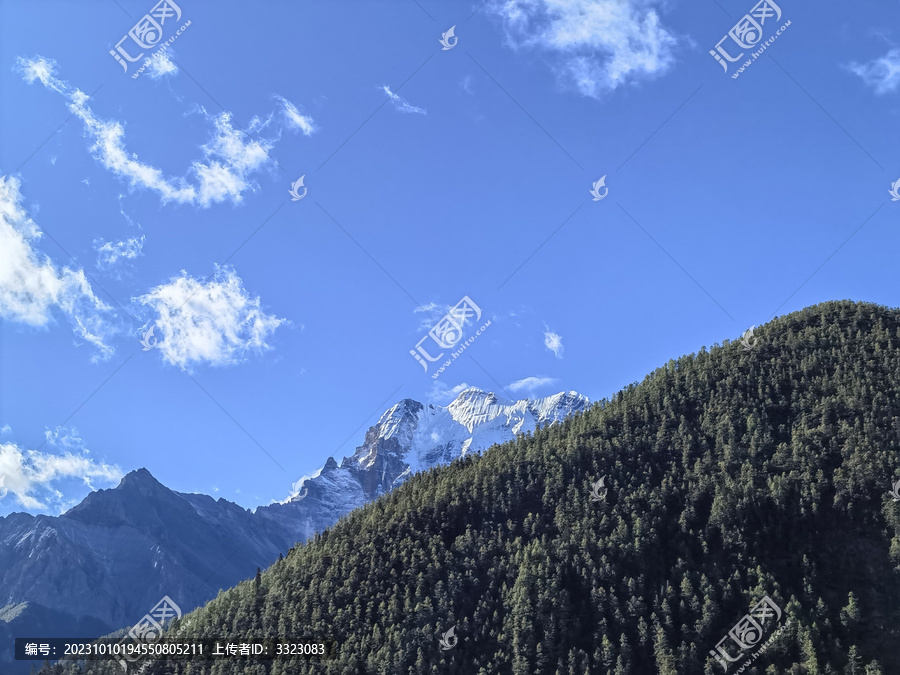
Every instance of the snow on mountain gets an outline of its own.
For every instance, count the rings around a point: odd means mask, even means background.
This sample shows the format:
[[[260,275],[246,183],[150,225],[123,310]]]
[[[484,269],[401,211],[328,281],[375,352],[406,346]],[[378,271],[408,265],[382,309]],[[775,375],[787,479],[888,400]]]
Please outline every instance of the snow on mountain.
[[[257,513],[274,519],[294,532],[297,541],[302,541],[336,522],[341,516],[398,486],[413,474],[513,439],[517,434],[533,430],[536,426],[560,421],[586,408],[590,402],[586,397],[574,392],[562,392],[546,398],[511,401],[478,389],[472,388],[463,391],[449,406],[425,405],[411,399],[404,399],[385,412],[376,424],[367,431],[363,442],[352,455],[343,459],[340,464],[330,457],[320,470],[296,484],[294,492],[286,501],[257,509]]]

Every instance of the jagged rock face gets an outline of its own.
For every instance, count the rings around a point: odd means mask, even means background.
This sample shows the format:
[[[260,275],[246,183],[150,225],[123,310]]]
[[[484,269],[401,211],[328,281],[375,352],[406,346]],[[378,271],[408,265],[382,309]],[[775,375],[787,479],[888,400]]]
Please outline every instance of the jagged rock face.
[[[260,519],[236,504],[202,495],[181,494],[163,487],[145,468],[129,473],[115,489],[94,491],[80,504],[58,518],[17,514],[0,519],[0,606],[26,602],[83,617],[91,617],[111,630],[135,624],[163,595],[168,595],[185,610],[197,606],[255,572],[256,567],[269,565],[293,542],[282,527]]]
[[[376,425],[367,431],[363,445],[359,446],[353,456],[344,458],[339,467],[349,472],[360,484],[367,499],[373,499],[393,487],[393,482],[408,468],[405,458],[414,440],[414,434],[421,412],[425,409],[422,404],[410,399],[405,399],[385,413]]]
[[[59,518],[15,513],[0,519],[0,636],[28,628],[34,635],[95,636],[133,625],[166,594],[186,613],[275,561],[279,554],[337,522],[341,516],[396,487],[413,474],[514,438],[516,434],[569,416],[587,407],[588,399],[572,392],[534,400],[506,401],[486,392],[470,388],[448,406],[426,405],[406,398],[388,410],[367,432],[362,444],[339,464],[332,457],[286,501],[259,508],[254,513],[226,500],[168,490],[144,468],[128,473],[116,488],[94,492]],[[20,672],[9,654],[0,650],[0,672]]]
[[[589,406],[589,399],[574,392],[564,392],[541,399],[504,400],[494,394],[476,389],[467,389],[447,406],[424,405],[411,399],[405,399],[384,413],[378,423],[369,429],[362,444],[339,464],[331,457],[317,473],[301,482],[298,492],[287,501],[257,509],[258,514],[272,519],[293,530],[296,541],[303,541],[337,521],[341,516],[399,485],[415,472],[448,463],[471,452],[480,452],[495,444],[511,440],[519,433],[533,430],[535,426],[559,421]]]

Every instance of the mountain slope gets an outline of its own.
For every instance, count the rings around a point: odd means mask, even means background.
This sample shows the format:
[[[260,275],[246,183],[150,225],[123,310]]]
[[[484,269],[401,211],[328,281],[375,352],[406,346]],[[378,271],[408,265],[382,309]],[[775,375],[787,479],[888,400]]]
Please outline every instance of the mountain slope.
[[[412,472],[509,439],[521,431],[560,420],[587,405],[587,399],[572,392],[534,400],[505,401],[489,393],[469,389],[447,407],[425,405],[407,399],[390,408],[366,434],[364,443],[338,466],[332,458],[303,488],[308,497],[259,508],[253,513],[233,503],[204,495],[177,493],[163,486],[144,468],[127,474],[116,489],[96,491],[59,518],[16,513],[0,520],[0,638],[28,629],[30,635],[82,637],[98,636],[133,624],[167,594],[186,612],[212,599],[219,588],[228,588],[270,564],[296,542],[302,542],[362,504],[402,483]],[[0,639],[0,672],[28,672],[28,663],[11,664],[12,642]]]
[[[149,610],[164,593],[177,598],[189,609],[214,596],[217,590],[251,574],[257,566],[270,564],[293,543],[288,534],[233,503],[202,495],[180,494],[162,486],[145,468],[126,474],[117,488],[92,492],[81,503],[59,517],[33,516],[18,513],[0,520],[0,585],[6,602],[29,602],[95,620],[112,630],[129,624]]]
[[[230,502],[201,495],[176,493],[161,485],[145,468],[127,474],[116,488],[90,493],[81,503],[57,518],[16,513],[0,519],[0,591],[4,607],[0,608],[0,673],[27,673],[31,666],[26,662],[13,662],[13,636],[95,637],[135,623],[166,594],[187,612],[213,598],[219,589],[229,587],[272,563],[295,542],[288,531]]]
[[[573,419],[418,476],[346,518],[251,581],[240,584],[171,627],[170,636],[221,637],[240,642],[245,636],[335,638],[336,658],[323,662],[217,663],[212,674],[381,673],[553,674],[558,673],[721,673],[709,652],[721,642],[732,656],[738,652],[727,634],[762,597],[769,595],[782,616],[764,623],[764,637],[778,636],[759,657],[744,656],[729,673],[757,658],[745,673],[900,673],[900,505],[885,494],[900,473],[900,312],[868,304],[833,301],[775,320],[757,331],[758,345],[749,353],[733,342],[672,361],[635,385]],[[189,663],[153,663],[145,673],[196,673]],[[592,483],[605,475],[608,494],[591,499]],[[453,627],[459,642],[442,650],[438,638]],[[748,644],[762,644],[752,632],[736,632]],[[113,664],[93,664],[97,673],[114,673]]]

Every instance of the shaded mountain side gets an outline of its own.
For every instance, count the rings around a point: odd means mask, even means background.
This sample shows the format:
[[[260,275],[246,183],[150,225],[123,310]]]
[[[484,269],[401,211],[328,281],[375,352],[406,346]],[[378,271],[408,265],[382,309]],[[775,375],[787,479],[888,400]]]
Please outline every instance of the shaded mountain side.
[[[226,639],[311,637],[338,641],[335,658],[325,661],[286,660],[215,663],[153,661],[145,674],[285,675],[301,673],[440,673],[542,675],[600,673],[721,673],[723,668],[709,654],[719,643],[746,673],[900,673],[900,505],[887,493],[900,476],[900,313],[894,309],[846,301],[821,304],[772,321],[757,331],[754,350],[731,342],[668,362],[644,380],[570,420],[419,475],[352,514],[257,577],[226,592],[170,627],[169,636]],[[763,620],[763,639],[777,636],[763,653],[749,656],[763,641],[738,625],[763,596],[770,596],[782,616]],[[116,672],[112,662],[87,663],[96,675]],[[727,635],[732,632],[754,648],[743,653]]]
[[[21,622],[32,611],[44,612],[33,621],[44,621],[42,635],[67,636],[70,628],[94,623],[102,627],[97,635],[135,623],[165,594],[186,610],[199,606],[227,587],[252,574],[258,566],[268,566],[294,543],[287,532],[231,502],[202,495],[180,494],[162,486],[145,468],[127,474],[116,488],[92,492],[81,503],[57,518],[16,513],[0,520],[0,590],[4,603],[23,606],[18,615]],[[47,616],[60,616],[60,625],[46,624]],[[0,631],[5,618],[0,614]],[[41,608],[53,608],[49,615]]]

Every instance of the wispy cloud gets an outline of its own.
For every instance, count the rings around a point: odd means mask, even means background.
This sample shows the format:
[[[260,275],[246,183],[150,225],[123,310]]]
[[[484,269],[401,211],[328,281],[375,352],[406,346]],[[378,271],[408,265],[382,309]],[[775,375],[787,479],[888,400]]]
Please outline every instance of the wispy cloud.
[[[78,429],[74,427],[57,426],[53,429],[47,429],[44,433],[46,443],[57,448],[69,451],[76,450],[88,453],[83,440],[79,434]]]
[[[12,494],[23,508],[38,511],[46,511],[55,506],[61,511],[72,502],[65,502],[64,495],[55,485],[63,479],[80,479],[89,489],[93,490],[92,481],[96,480],[108,484],[118,482],[124,476],[118,466],[95,461],[85,455],[89,452],[81,445],[81,438],[75,445],[72,438],[66,438],[69,442],[68,449],[60,454],[42,452],[35,450],[27,450],[12,442],[0,443],[0,476],[3,482],[0,499]]]
[[[164,77],[174,77],[179,73],[179,69],[167,52],[162,52],[148,59],[146,74],[152,79],[158,80]]]
[[[203,156],[201,160],[194,161],[184,177],[166,176],[162,170],[140,160],[136,154],[128,151],[125,142],[125,125],[120,121],[103,119],[96,115],[88,105],[89,96],[56,77],[56,65],[52,60],[41,57],[26,59],[20,57],[16,62],[26,82],[40,81],[45,87],[62,95],[69,101],[68,109],[82,122],[86,134],[91,141],[90,153],[102,166],[134,188],[147,189],[157,193],[164,204],[170,202],[207,207],[218,202],[229,201],[236,204],[241,202],[245,192],[255,190],[257,186],[250,177],[272,161],[269,154],[273,142],[262,138],[251,138],[249,134],[234,128],[231,113],[225,112],[213,116],[200,109],[214,127],[210,141],[202,146]],[[254,119],[249,128],[258,132],[266,126]],[[293,119],[290,126],[303,129],[298,120]]]
[[[416,307],[413,312],[419,314],[423,314],[418,327],[418,331],[429,330],[452,309],[452,305],[441,305],[434,302],[430,302],[426,304]]]
[[[387,94],[395,109],[402,113],[428,114],[426,110],[412,105],[390,89],[388,85],[384,85],[380,88]]]
[[[557,77],[586,96],[597,98],[623,85],[665,73],[674,62],[673,52],[678,40],[662,23],[652,4],[662,4],[661,0],[509,0],[493,4],[493,11],[503,22],[507,41],[513,48],[532,48],[544,51],[554,56]]]
[[[108,270],[115,266],[121,261],[132,260],[142,254],[142,249],[145,242],[145,236],[141,234],[140,238],[130,238],[126,240],[115,242],[105,242],[101,238],[95,239],[93,243],[95,251],[97,252],[97,267],[102,270]]]
[[[530,376],[514,382],[508,385],[508,389],[513,392],[525,391],[529,394],[542,387],[555,384],[559,381],[555,378]]]
[[[95,295],[82,269],[58,268],[46,254],[38,252],[37,246],[42,234],[35,222],[27,215],[21,203],[20,181],[12,177],[0,177],[0,318],[42,328],[52,322],[54,309],[67,317],[78,337],[94,345],[97,350],[94,360],[110,357],[115,351],[105,342],[116,331],[110,322],[111,308]]]
[[[467,389],[471,388],[471,385],[463,382],[453,387],[448,387],[447,384],[439,380],[435,380],[432,384],[431,388],[428,394],[429,401],[442,405],[449,403],[456,399],[459,394]]]
[[[282,105],[285,121],[288,127],[300,130],[304,135],[309,136],[316,132],[316,127],[312,117],[302,114],[297,106],[280,95],[274,96]]]
[[[230,267],[217,267],[213,279],[206,281],[197,280],[183,271],[180,276],[135,299],[141,304],[154,310],[156,317],[152,322],[158,328],[156,335],[160,352],[168,362],[188,370],[193,364],[206,363],[217,366],[232,365],[240,362],[252,353],[258,353],[271,349],[268,340],[274,330],[287,321],[262,311],[259,297],[253,297],[244,289],[242,280]]]
[[[545,326],[544,339],[544,344],[547,349],[554,353],[557,359],[562,359],[563,357],[564,348],[562,342],[562,337]]]
[[[124,210],[123,202],[124,194],[118,194],[118,199],[119,211],[128,225],[134,227],[140,228],[140,225],[133,220]]]
[[[900,48],[895,48],[890,50],[883,56],[862,64],[856,63],[851,63],[846,66],[848,70],[861,78],[865,84],[873,88],[878,95],[896,91],[900,82]]]

